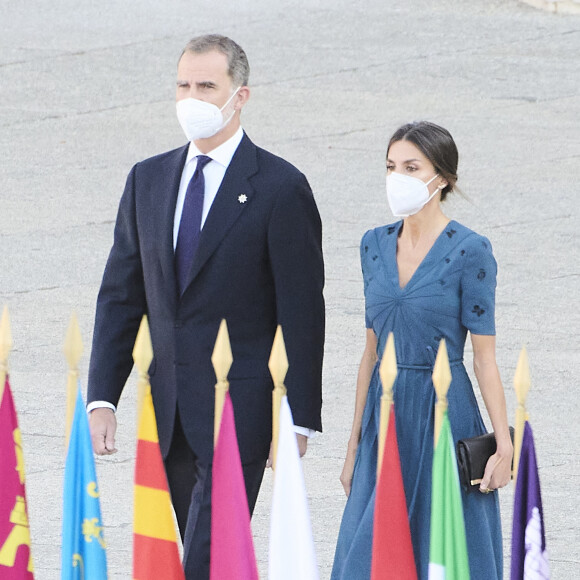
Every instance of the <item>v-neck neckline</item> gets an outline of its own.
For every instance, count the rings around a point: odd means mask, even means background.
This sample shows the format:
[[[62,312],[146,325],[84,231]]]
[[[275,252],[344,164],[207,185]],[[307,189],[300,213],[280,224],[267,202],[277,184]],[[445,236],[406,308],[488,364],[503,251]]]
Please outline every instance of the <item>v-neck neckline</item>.
[[[396,280],[395,280],[397,288],[400,292],[404,292],[409,287],[416,277],[418,271],[421,270],[425,263],[430,259],[434,249],[452,224],[456,221],[451,219],[445,226],[436,238],[433,243],[404,286],[401,287],[399,269],[397,258],[398,241],[402,226],[404,225],[402,219],[397,229],[394,243],[393,254],[395,268]]]

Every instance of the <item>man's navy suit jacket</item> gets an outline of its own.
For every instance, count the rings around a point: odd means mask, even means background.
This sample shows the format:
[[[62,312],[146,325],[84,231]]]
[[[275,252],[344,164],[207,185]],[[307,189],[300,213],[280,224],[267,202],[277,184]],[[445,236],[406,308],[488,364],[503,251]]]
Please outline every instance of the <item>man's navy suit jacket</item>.
[[[289,363],[286,385],[295,424],[321,431],[321,382],[324,332],[323,267],[320,217],[309,185],[304,175],[289,163],[255,146],[245,134],[231,161],[206,220],[185,291],[179,296],[174,265],[173,233],[175,205],[188,146],[156,156],[135,165],[129,175],[119,208],[113,242],[98,298],[89,376],[88,401],[105,400],[117,405],[133,363],[131,354],[142,315],[148,315],[154,353],[150,376],[162,455],[169,451],[177,406],[188,442],[197,456],[205,463],[212,462],[215,378],[211,357],[221,319],[227,320],[234,361],[228,376],[242,462],[264,459],[268,455],[272,429],[271,410],[272,382],[267,365],[277,324],[282,325]]]

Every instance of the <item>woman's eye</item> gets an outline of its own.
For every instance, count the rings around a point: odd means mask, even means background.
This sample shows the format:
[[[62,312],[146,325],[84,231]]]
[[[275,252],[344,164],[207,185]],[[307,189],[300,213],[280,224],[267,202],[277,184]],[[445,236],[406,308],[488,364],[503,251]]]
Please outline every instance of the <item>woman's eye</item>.
[[[387,165],[386,168],[387,172],[394,170],[394,166],[392,165]]]
[[[409,166],[405,169],[409,172],[413,172],[417,170],[417,168],[412,166]]]

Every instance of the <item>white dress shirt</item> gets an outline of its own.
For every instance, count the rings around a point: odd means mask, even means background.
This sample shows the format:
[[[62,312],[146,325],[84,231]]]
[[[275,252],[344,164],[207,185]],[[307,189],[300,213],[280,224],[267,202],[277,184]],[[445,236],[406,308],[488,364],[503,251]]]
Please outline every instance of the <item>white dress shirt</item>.
[[[182,172],[174,216],[173,242],[174,251],[176,247],[180,223],[185,197],[189,183],[195,171],[197,164],[197,156],[205,155],[213,159],[203,168],[203,173],[205,182],[204,201],[201,224],[202,229],[226,172],[237,149],[243,138],[244,134],[241,125],[232,137],[213,150],[206,154],[199,151],[194,142],[190,142],[186,160]],[[89,414],[93,409],[105,407],[109,408],[116,412],[116,408],[113,404],[106,401],[94,401],[86,406]],[[295,432],[311,438],[316,431],[303,427],[295,426]]]
[[[201,223],[202,228],[224,177],[226,171],[243,137],[243,130],[240,126],[236,133],[228,140],[207,154],[201,153],[193,141],[190,143],[186,161],[182,173],[176,205],[174,217],[173,246],[176,248],[180,222],[187,189],[197,165],[197,156],[206,155],[212,159],[203,169],[205,183],[204,202]]]

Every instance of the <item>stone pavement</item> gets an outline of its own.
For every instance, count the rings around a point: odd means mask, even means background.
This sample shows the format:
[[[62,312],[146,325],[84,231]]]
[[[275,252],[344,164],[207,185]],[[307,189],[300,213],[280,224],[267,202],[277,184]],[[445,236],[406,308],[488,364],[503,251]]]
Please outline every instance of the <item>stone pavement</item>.
[[[426,0],[308,1],[302,0],[217,2],[77,0],[12,2],[1,1],[0,76],[0,303],[10,306],[15,347],[11,358],[13,388],[23,434],[29,506],[37,580],[59,578],[66,368],[61,350],[71,311],[78,312],[86,349],[80,368],[85,385],[96,293],[112,237],[113,222],[127,172],[136,161],[184,143],[173,106],[175,67],[181,48],[192,35],[217,31],[235,38],[247,51],[251,66],[252,98],[243,115],[244,126],[255,142],[295,163],[310,179],[323,218],[328,326],[324,379],[324,434],[312,440],[304,465],[321,579],[329,579],[335,542],[345,499],[338,479],[351,425],[357,367],[364,340],[363,296],[357,245],[365,230],[390,221],[384,190],[384,156],[388,136],[404,121],[428,118],[450,129],[461,153],[459,184],[466,197],[455,196],[446,204],[449,215],[491,238],[500,269],[497,303],[498,360],[506,388],[510,417],[515,409],[512,380],[521,345],[529,349],[532,379],[529,406],[539,460],[550,558],[554,578],[580,578],[580,510],[576,507],[580,477],[577,387],[580,374],[579,329],[580,35],[580,16],[549,14],[513,0]],[[130,578],[136,379],[131,379],[119,410],[118,455],[97,461],[111,580]],[[267,576],[268,515],[272,473],[267,473],[253,523],[262,578]],[[501,492],[508,568],[513,487]]]

